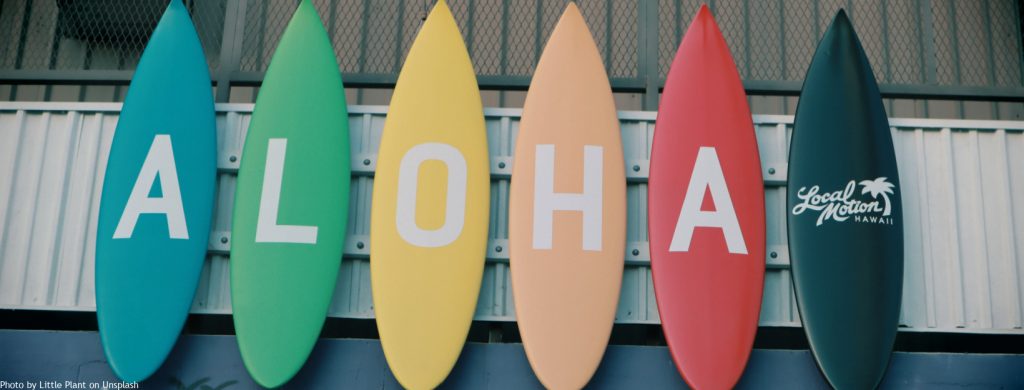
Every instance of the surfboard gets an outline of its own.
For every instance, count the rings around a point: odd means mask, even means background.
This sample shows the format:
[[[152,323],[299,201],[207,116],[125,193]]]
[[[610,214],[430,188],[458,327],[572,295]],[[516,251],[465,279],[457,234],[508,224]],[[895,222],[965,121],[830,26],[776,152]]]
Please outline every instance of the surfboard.
[[[817,48],[805,79],[796,114],[789,158],[787,206],[788,236],[794,287],[804,330],[817,364],[834,388],[874,388],[880,382],[888,363],[897,330],[902,293],[903,263],[903,223],[900,183],[889,125],[873,73],[852,25],[844,11],[839,11]]]
[[[234,323],[243,362],[255,381],[264,387],[276,387],[288,381],[303,365],[318,338],[334,291],[341,259],[347,219],[350,178],[350,159],[347,109],[342,81],[330,41],[318,15],[310,1],[305,0],[300,3],[284,33],[268,68],[256,102],[244,146],[237,182],[232,226],[231,291]]]
[[[140,59],[122,107],[107,161],[97,226],[95,274],[97,321],[105,356],[114,373],[122,380],[132,382],[146,379],[163,363],[175,343],[189,312],[200,276],[208,243],[215,192],[216,170],[216,129],[210,76],[204,54],[188,12],[180,1],[171,1],[156,27]]]
[[[608,342],[620,293],[624,264],[626,202],[624,164],[619,124],[607,75],[592,36],[575,3],[569,3],[552,32],[537,66],[525,102],[516,145],[510,191],[509,233],[511,280],[517,320],[527,357],[537,377],[544,386],[555,389],[581,388],[586,385],[598,367]]]
[[[757,143],[745,92],[728,47],[708,7],[702,5],[683,38],[667,77],[657,118],[652,148],[648,193],[648,211],[652,277],[662,326],[673,361],[688,384],[696,389],[726,389],[734,387],[743,373],[757,331],[765,269],[765,222],[764,189]]]
[[[482,105],[474,70],[455,21],[444,0],[436,4],[418,33],[399,76],[384,126],[376,169],[371,214],[371,281],[375,314],[384,355],[396,379],[406,388],[427,389],[439,386],[454,366],[463,348],[473,317],[483,275],[487,245],[490,197],[490,178],[488,148]]]

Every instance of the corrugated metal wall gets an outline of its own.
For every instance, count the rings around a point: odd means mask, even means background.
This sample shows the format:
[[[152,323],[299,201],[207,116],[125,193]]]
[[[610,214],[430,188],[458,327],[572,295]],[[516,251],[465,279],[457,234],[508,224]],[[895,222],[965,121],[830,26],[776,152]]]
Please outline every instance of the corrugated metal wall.
[[[899,163],[905,208],[906,264],[902,325],[911,330],[965,332],[1007,332],[1024,334],[1024,155],[1024,122],[915,119],[891,119]],[[103,103],[0,103],[0,309],[94,310],[93,263],[95,225],[105,161],[120,105]],[[355,105],[350,108],[353,178],[350,222],[343,264],[330,315],[351,318],[373,318],[369,271],[369,206],[377,150],[387,108]],[[655,112],[620,112],[629,198],[625,272],[617,318],[618,323],[659,323],[650,276],[646,226],[646,179]],[[786,161],[792,118],[788,116],[754,116],[766,185],[768,252],[762,326],[800,326],[791,287],[785,225]],[[520,110],[489,108],[486,112],[493,175],[489,254],[476,315],[479,320],[514,321],[506,247],[508,186]],[[238,163],[252,105],[219,105],[218,109],[219,191],[209,256],[192,310],[197,313],[230,313],[229,279],[230,219]]]

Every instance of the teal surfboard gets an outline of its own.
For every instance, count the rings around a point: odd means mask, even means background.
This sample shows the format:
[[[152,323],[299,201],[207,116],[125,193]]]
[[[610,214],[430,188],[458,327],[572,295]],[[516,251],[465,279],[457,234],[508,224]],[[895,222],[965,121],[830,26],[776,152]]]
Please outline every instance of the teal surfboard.
[[[180,1],[173,0],[168,7],[153,33],[134,74],[118,122],[107,162],[98,221],[95,270],[97,317],[104,352],[114,373],[124,381],[140,381],[151,375],[162,363],[172,348],[188,315],[201,272],[208,241],[214,201],[216,173],[216,131],[210,76],[199,40],[187,11]]]
[[[320,333],[335,286],[345,238],[350,180],[348,116],[342,81],[330,41],[318,15],[310,1],[301,2],[284,33],[269,66],[256,103],[244,146],[237,183],[232,230],[231,277],[233,314],[238,343],[246,367],[256,382],[266,387],[277,387],[288,381],[304,364]]]
[[[837,389],[871,389],[878,385],[887,367],[896,335],[902,295],[903,265],[903,235],[902,194],[891,133],[879,91],[868,60],[845,12],[840,11],[821,40],[807,73],[795,117],[789,160],[788,183],[788,229],[794,287],[804,329],[816,362],[831,385]]]

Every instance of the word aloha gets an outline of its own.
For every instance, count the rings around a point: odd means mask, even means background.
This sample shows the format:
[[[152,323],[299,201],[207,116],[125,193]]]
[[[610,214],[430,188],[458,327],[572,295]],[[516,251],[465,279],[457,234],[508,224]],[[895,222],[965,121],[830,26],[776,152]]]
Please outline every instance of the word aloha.
[[[399,190],[395,226],[400,236],[411,245],[430,248],[447,246],[459,237],[464,227],[468,166],[463,152],[451,145],[440,143],[423,143],[409,149],[402,158],[398,174]],[[583,219],[581,249],[585,251],[602,251],[603,211],[604,150],[602,146],[584,145],[583,193],[555,193],[555,144],[536,145],[532,248],[544,250],[551,250],[555,211],[580,211]],[[699,150],[669,248],[673,252],[688,252],[695,229],[699,227],[720,229],[725,239],[728,251],[735,254],[749,254],[715,147],[702,146]],[[141,214],[160,214],[166,217],[170,239],[190,239],[170,135],[158,134],[151,145],[113,235],[113,239],[131,239]],[[284,138],[271,138],[268,142],[255,242],[316,245],[318,229],[315,225],[288,225],[277,223],[288,140]],[[415,222],[420,166],[429,159],[443,163],[448,172],[445,207],[446,213],[443,227],[427,230]],[[715,211],[701,211],[705,195],[709,193],[715,205]],[[817,204],[834,198],[817,195],[817,185],[807,196]],[[151,197],[152,187],[158,183],[162,190],[161,196]],[[852,194],[854,182],[846,191]],[[819,209],[825,206],[807,206]]]
[[[858,184],[855,180],[850,180],[843,190],[824,193],[820,193],[820,187],[816,185],[810,188],[802,187],[797,191],[797,197],[803,202],[793,207],[792,215],[799,215],[808,210],[819,211],[816,226],[821,226],[825,221],[832,220],[836,222],[844,222],[853,216],[854,222],[892,225],[890,194],[894,194],[895,185],[887,181],[887,177],[879,177],[873,180],[864,180],[859,183],[862,187],[861,194],[870,194],[874,200],[864,201],[852,198]],[[881,202],[877,199],[880,195],[882,198]]]

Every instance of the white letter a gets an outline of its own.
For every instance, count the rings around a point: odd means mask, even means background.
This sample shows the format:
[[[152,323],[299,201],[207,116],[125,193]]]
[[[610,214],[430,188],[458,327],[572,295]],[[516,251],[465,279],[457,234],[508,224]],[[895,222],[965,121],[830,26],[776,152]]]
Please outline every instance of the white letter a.
[[[712,147],[700,147],[669,249],[670,252],[689,252],[692,237],[695,227],[712,227],[722,229],[729,252],[736,254],[748,254],[745,243],[728,189],[716,150]],[[703,203],[705,191],[708,187],[715,206],[715,211],[703,211],[699,209]]]
[[[131,238],[140,214],[165,214],[167,221],[170,239],[189,239],[184,213],[182,200],[170,136],[166,134],[158,134],[151,145],[113,235],[113,239],[122,239]],[[148,197],[157,176],[159,176],[162,196],[155,198]]]

